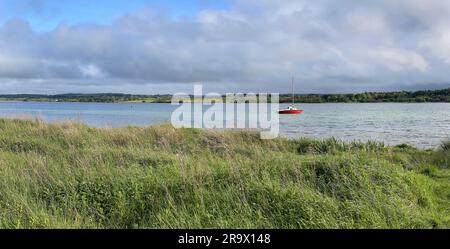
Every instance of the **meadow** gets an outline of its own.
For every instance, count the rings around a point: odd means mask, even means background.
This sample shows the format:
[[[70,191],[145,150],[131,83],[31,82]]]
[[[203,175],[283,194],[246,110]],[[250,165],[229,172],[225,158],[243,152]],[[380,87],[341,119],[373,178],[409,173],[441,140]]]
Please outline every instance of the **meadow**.
[[[302,139],[291,140],[287,139],[261,140],[258,133],[185,129],[176,130],[168,124],[141,128],[95,128],[76,122],[48,124],[38,120],[0,119],[0,228],[450,228],[450,142],[443,142],[441,148],[433,150],[422,150],[406,145],[391,147],[374,141],[345,143],[335,139],[320,140]]]

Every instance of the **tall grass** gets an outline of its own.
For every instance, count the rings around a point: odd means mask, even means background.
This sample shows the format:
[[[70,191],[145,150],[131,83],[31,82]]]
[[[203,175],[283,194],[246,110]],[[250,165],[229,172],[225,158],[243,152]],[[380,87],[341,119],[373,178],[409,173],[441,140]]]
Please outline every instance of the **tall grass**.
[[[257,134],[244,132],[220,132],[184,129],[176,130],[168,125],[156,126],[145,128],[99,129],[72,122],[52,124],[29,120],[0,120],[0,227],[7,228],[450,228],[450,174],[448,149],[426,151],[408,147],[388,147],[376,142],[362,143],[345,143],[334,139],[318,141],[305,139],[295,140],[279,139],[267,141],[260,140]]]
[[[450,150],[450,140],[446,141],[443,141],[441,147],[443,151],[449,152]]]

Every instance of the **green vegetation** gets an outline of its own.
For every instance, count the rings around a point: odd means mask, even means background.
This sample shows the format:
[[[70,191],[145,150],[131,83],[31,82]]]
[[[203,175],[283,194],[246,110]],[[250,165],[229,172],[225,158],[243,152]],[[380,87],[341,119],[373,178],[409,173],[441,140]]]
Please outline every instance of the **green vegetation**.
[[[176,130],[168,125],[141,128],[133,127],[118,129],[109,128],[99,129],[76,123],[46,124],[40,121],[0,119],[0,227],[5,228],[450,228],[450,155],[448,142],[436,150],[420,150],[407,145],[388,147],[376,142],[360,143],[345,143],[332,139],[321,141],[304,139],[296,140],[279,139],[266,141],[260,140],[258,134],[249,132],[223,132],[186,129]]]
[[[396,92],[369,92],[354,94],[320,94],[298,95],[294,96],[297,103],[367,103],[390,102],[415,102],[419,103],[424,102],[450,102],[450,88],[441,90],[429,91],[406,92],[408,91]],[[287,102],[292,101],[292,98],[287,95],[280,96],[280,102]]]
[[[127,94],[105,93],[100,94],[72,94],[50,95],[30,95],[26,94],[8,95],[0,95],[0,101],[22,101],[26,102],[30,101],[39,102],[87,102],[110,103],[170,103],[172,96],[170,95],[135,95]]]
[[[425,91],[409,92],[405,91],[399,92],[369,92],[354,94],[317,94],[295,95],[295,101],[298,103],[358,103],[391,102],[450,102],[450,88],[446,89],[430,91]],[[141,95],[119,94],[110,93],[108,94],[73,94],[51,95],[0,95],[0,101],[34,101],[57,102],[97,102],[116,103],[120,102],[131,103],[171,103],[171,95]],[[280,97],[280,103],[288,103],[292,102],[292,95],[283,93]]]

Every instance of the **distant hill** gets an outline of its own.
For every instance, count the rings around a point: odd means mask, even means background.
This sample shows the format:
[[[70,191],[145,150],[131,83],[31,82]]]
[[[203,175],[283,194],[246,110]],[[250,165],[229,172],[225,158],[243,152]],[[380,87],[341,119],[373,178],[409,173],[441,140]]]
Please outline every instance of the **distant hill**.
[[[448,89],[419,91],[412,92],[408,91],[392,92],[368,92],[353,94],[313,94],[295,95],[295,103],[367,103],[390,102],[413,102],[417,103],[424,102],[450,102],[450,88],[446,88]],[[71,93],[67,94],[50,95],[28,94],[20,94],[0,95],[0,101],[37,101],[60,102],[89,102],[112,103],[126,102],[131,103],[170,103],[172,96],[168,94],[162,95],[137,95],[117,93],[104,93],[88,94]],[[280,94],[280,103],[288,103],[292,101],[292,96],[289,94]]]
[[[450,88],[447,89],[437,90],[418,91],[412,92],[407,91],[393,92],[367,92],[355,94],[318,94],[296,95],[294,100],[299,103],[361,103],[394,102],[450,102]],[[292,101],[292,98],[287,95],[280,96],[280,102],[287,102]]]

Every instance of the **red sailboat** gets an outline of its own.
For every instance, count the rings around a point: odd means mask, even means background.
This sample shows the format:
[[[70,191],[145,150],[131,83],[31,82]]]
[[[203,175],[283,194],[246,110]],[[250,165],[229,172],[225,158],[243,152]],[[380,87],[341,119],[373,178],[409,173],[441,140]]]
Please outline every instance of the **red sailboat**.
[[[287,107],[289,108],[279,110],[278,114],[283,114],[298,115],[304,113],[304,111],[299,109],[294,106],[295,104],[294,84],[294,79],[292,79],[292,106]]]

